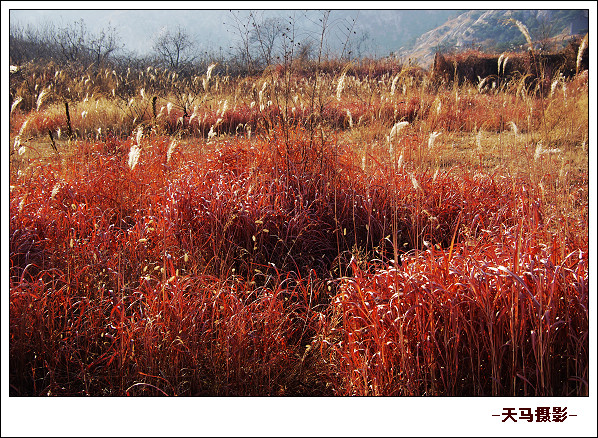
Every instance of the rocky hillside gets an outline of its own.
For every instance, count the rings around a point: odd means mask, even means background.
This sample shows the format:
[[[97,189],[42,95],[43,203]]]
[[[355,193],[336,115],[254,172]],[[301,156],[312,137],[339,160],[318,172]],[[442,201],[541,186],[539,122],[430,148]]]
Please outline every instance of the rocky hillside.
[[[412,47],[403,49],[398,53],[403,57],[412,59],[424,67],[429,67],[432,63],[436,52],[457,52],[469,48],[473,48],[489,52],[500,52],[508,50],[519,50],[525,47],[527,41],[521,31],[508,19],[515,19],[526,25],[533,40],[538,48],[545,50],[555,50],[563,47],[573,35],[585,34],[589,27],[588,10],[470,10],[425,33],[418,38]]]

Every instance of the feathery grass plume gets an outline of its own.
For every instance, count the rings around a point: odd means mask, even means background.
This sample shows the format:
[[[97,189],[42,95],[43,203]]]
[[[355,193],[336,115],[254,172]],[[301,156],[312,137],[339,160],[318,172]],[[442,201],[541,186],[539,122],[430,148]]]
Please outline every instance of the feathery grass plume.
[[[501,73],[501,65],[504,58],[504,53],[503,53],[499,56],[498,61],[498,75],[502,74]]]
[[[172,111],[173,104],[170,102],[168,102],[166,106],[167,110],[167,114],[170,115],[171,109]]]
[[[197,108],[197,106],[194,106],[193,111],[189,119],[188,124],[191,125],[192,120],[197,117],[198,117]]]
[[[207,91],[213,68],[218,64],[215,63],[213,63],[209,65],[207,70],[206,73],[206,78],[202,80],[203,87],[205,91]]]
[[[507,21],[515,24],[526,39],[529,46],[530,50],[533,49],[533,44],[528,30],[526,26],[518,20],[512,18]]]
[[[11,115],[15,109],[18,105],[23,99],[22,97],[17,97],[11,106],[10,113]]]
[[[401,121],[403,122],[398,122],[394,124],[392,128],[388,137],[387,138],[389,142],[392,142],[401,129],[402,129],[410,123],[406,121]]]
[[[397,162],[397,169],[401,169],[403,165],[404,156],[403,158],[403,153],[402,151]]]
[[[19,131],[18,136],[19,136],[23,135],[24,131],[25,131],[29,121],[29,118],[27,118],[23,123]]]
[[[434,146],[435,139],[440,135],[441,135],[441,132],[437,132],[435,131],[431,133],[430,134],[428,142],[428,149],[430,149],[431,150]]]
[[[551,84],[550,98],[551,97],[553,97],[555,90],[559,82],[559,78],[556,78]]]
[[[389,154],[392,158],[394,155],[394,139],[397,135],[400,130],[409,124],[407,121],[403,121],[395,124],[393,126],[390,132],[389,136],[387,136],[387,140],[389,144]]]
[[[213,70],[216,65],[216,63],[211,63],[213,64],[210,64],[206,72],[206,77],[207,81],[209,81],[211,77],[211,74]]]
[[[216,125],[212,125],[209,130],[207,138],[208,138],[208,143],[210,142],[212,138],[216,136],[216,133],[214,131],[214,126]]]
[[[228,107],[228,101],[229,100],[225,99],[222,105],[222,109],[217,112],[217,115],[224,116],[225,113]]]
[[[482,131],[481,129],[477,131],[476,138],[476,144],[479,151],[483,150],[482,149],[481,143],[482,135]]]
[[[518,134],[518,129],[516,125],[513,121],[508,122],[508,126],[509,125],[511,130],[514,134]]]
[[[336,93],[336,97],[340,102],[342,92],[345,86],[345,82],[346,74],[349,69],[352,63],[348,63],[343,69],[340,77],[339,78],[337,85]]]
[[[36,110],[39,111],[40,107],[42,104],[44,99],[47,95],[47,93],[46,89],[43,89],[38,96],[36,103]]]
[[[348,108],[346,111],[349,122],[349,125],[352,130],[353,127],[353,122],[351,113]]]
[[[143,128],[144,127],[140,126],[137,128],[136,139],[136,143],[139,144],[140,144],[140,140],[142,139],[143,135]]]
[[[479,83],[478,84],[478,92],[481,93],[484,86],[485,85],[488,78],[489,77],[484,77],[486,78],[481,79]]]
[[[128,158],[128,164],[131,169],[134,169],[137,164],[140,157],[141,150],[140,146],[136,143],[131,146],[131,147]]]
[[[541,155],[542,155],[543,151],[542,143],[540,142],[539,141],[535,150],[534,156],[534,160],[538,160]]]
[[[58,193],[61,187],[61,183],[59,182],[57,182],[54,186],[52,190],[50,199],[54,199],[55,197]]]
[[[13,151],[18,151],[18,154],[22,156],[25,151],[24,146],[21,146],[20,140],[20,136],[18,135],[14,138]]]
[[[581,65],[582,57],[584,51],[587,46],[588,42],[588,33],[586,33],[586,34],[582,40],[578,50],[576,64],[576,76],[579,72],[580,66]]]
[[[548,149],[544,149],[542,153],[545,154],[560,154],[561,152],[562,151],[558,148],[552,148]]]
[[[263,101],[263,94],[269,82],[265,81],[262,86],[261,90],[258,93],[258,102],[260,110],[261,111],[263,111],[265,107]]]
[[[561,150],[557,148],[554,148],[544,149],[542,143],[538,142],[534,155],[534,160],[538,160],[538,159],[541,155],[552,154],[560,154]]]
[[[415,177],[416,176],[412,173],[410,173],[410,177],[412,185],[415,190],[423,190],[421,186]]]
[[[178,141],[175,137],[171,142],[168,149],[167,154],[167,163],[170,162],[171,156],[172,154],[175,150],[178,144]]]
[[[391,89],[390,94],[392,95],[396,94],[395,93],[396,84],[399,78],[399,74],[397,74],[393,79],[391,86]]]
[[[143,100],[144,98],[145,100],[145,92],[144,88],[141,88],[140,90],[140,94]]]

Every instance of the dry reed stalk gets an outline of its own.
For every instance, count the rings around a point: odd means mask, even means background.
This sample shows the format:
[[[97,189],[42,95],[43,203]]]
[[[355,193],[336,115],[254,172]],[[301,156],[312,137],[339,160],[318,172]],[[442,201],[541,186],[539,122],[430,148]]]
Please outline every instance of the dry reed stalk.
[[[45,89],[43,89],[38,96],[36,102],[36,109],[38,112],[44,100],[47,96],[48,95],[48,91]],[[49,86],[48,89],[50,88]]]
[[[389,154],[392,158],[394,155],[394,139],[403,128],[409,125],[409,122],[405,121],[401,121],[403,122],[398,122],[394,124],[388,136],[387,137],[387,141],[389,144]]]
[[[141,149],[140,142],[143,136],[143,129],[141,126],[137,128],[136,141],[131,147],[128,157],[128,163],[129,167],[133,170],[136,166],[140,157]]]
[[[519,21],[515,19],[512,18],[507,21],[512,22],[513,22],[524,36],[529,46],[529,50],[533,50],[533,45],[532,40],[527,27],[522,23]]]
[[[173,138],[169,145],[169,147],[167,153],[167,163],[169,163],[173,152],[174,152],[178,144],[178,140],[175,138]]]
[[[583,53],[588,44],[588,35],[586,32],[586,34],[582,40],[578,50],[576,62],[576,75],[579,74],[579,71],[582,59]]]
[[[12,115],[13,112],[18,105],[23,99],[22,97],[17,97],[13,103],[12,103],[10,111],[10,115]]]
[[[207,93],[208,89],[209,83],[211,77],[212,71],[217,64],[215,63],[211,63],[213,64],[210,64],[206,72],[206,78],[202,79],[202,84],[205,92],[206,91]]]
[[[434,144],[437,137],[441,135],[441,132],[439,132],[433,131],[435,132],[430,133],[428,141],[428,150],[432,150],[434,148]]]
[[[393,96],[394,96],[395,92],[396,84],[399,78],[400,74],[397,74],[393,79],[391,86],[390,95]]]
[[[345,84],[346,74],[351,66],[351,63],[348,63],[343,69],[343,70],[338,80],[336,90],[336,98],[339,102],[340,101],[342,92],[345,88]]]

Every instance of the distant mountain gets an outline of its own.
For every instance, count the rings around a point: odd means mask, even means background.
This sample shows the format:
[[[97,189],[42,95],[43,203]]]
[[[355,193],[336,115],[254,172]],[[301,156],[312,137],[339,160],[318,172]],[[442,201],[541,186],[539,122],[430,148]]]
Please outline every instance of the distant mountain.
[[[521,32],[509,19],[514,19],[519,21],[527,27],[532,40],[537,46],[547,49],[557,49],[561,47],[574,35],[584,34],[588,32],[589,26],[588,10],[472,10],[464,13],[421,35],[415,42],[413,47],[400,53],[403,57],[409,57],[417,60],[420,65],[427,67],[432,63],[436,51],[446,52],[457,51],[469,48],[498,52],[509,50],[519,50],[525,48],[527,43],[525,36]]]
[[[464,11],[460,10],[364,10],[354,11],[332,10],[331,19],[343,19],[345,23],[350,23],[352,19],[355,19],[354,35],[352,41],[352,47],[358,49],[356,55],[361,55],[381,57],[412,47],[420,35],[445,23],[448,19],[456,17]]]

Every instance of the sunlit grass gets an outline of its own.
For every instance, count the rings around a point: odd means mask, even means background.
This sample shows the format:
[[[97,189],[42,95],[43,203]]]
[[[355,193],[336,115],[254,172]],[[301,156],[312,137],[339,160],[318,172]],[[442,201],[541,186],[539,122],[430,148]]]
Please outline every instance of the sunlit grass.
[[[186,81],[155,69],[123,75],[106,71],[94,78],[46,71],[53,85],[47,96],[25,95],[10,114],[10,384],[14,395],[522,395],[587,395],[588,369],[588,76],[558,81],[545,97],[518,88],[484,89],[470,85],[440,89],[421,72],[373,64],[348,66],[322,64],[318,78],[272,69],[258,77],[236,80],[205,73]],[[69,101],[70,137],[64,100]]]

